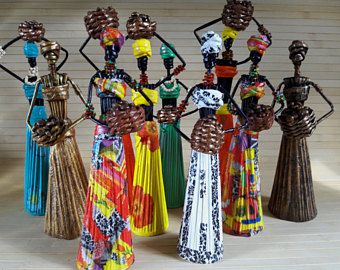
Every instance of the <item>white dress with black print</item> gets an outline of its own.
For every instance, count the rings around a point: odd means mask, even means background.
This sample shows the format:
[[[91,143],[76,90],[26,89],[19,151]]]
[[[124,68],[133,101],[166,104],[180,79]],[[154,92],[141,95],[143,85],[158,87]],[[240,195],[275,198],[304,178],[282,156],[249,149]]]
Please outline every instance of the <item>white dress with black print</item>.
[[[222,225],[221,202],[220,174],[219,171],[219,159],[218,154],[211,155],[192,150],[186,192],[182,223],[180,231],[177,250],[180,257],[191,262],[204,264],[213,263],[222,259],[223,255],[223,236]],[[197,107],[201,108],[205,107],[214,109],[218,109],[223,103],[223,94],[217,90],[211,89],[197,89],[193,94],[193,100]]]

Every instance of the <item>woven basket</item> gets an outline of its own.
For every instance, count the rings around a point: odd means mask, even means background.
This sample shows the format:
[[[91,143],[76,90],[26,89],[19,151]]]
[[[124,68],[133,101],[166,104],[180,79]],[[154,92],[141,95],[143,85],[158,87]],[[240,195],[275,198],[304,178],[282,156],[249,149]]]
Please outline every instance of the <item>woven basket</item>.
[[[37,21],[26,21],[22,23],[21,22],[18,28],[18,32],[22,40],[27,41],[29,41],[40,42],[44,36],[45,32],[45,30],[42,23],[38,23]]]
[[[225,6],[224,5],[224,9],[222,13],[222,21],[225,26],[230,27],[238,31],[244,31],[249,25],[252,19],[253,11],[254,13],[254,8],[250,1],[242,0],[229,0]]]
[[[192,149],[202,153],[211,154],[217,154],[223,143],[224,139],[224,134],[222,126],[217,120],[216,115],[209,115],[208,117],[202,118],[197,121],[192,132],[191,137],[191,141],[190,141]]]
[[[123,135],[139,131],[143,128],[145,121],[145,114],[144,110],[141,106],[137,106],[131,103],[124,101],[118,101],[107,113],[107,123],[109,128],[109,132],[113,135],[123,136]]]
[[[248,129],[252,131],[259,132],[270,129],[272,127],[274,120],[274,111],[272,107],[268,105],[264,105],[260,104],[262,105],[254,105],[252,106],[247,110],[245,112],[247,116],[249,121],[248,124]]]
[[[286,108],[279,117],[279,122],[284,135],[288,137],[298,139],[307,137],[311,136],[314,131],[316,127],[316,119],[314,111],[310,108],[305,106],[298,109]]]
[[[47,147],[48,146],[52,146],[62,139],[63,135],[65,132],[67,128],[68,124],[68,122],[62,119],[57,118],[53,116],[51,116],[46,120],[43,119],[36,123],[32,129],[32,138],[38,145]]]
[[[172,106],[165,106],[165,107],[158,111],[157,116],[158,121],[161,125],[161,123],[170,124],[174,123],[175,119],[176,119],[177,113],[178,111],[176,107]]]

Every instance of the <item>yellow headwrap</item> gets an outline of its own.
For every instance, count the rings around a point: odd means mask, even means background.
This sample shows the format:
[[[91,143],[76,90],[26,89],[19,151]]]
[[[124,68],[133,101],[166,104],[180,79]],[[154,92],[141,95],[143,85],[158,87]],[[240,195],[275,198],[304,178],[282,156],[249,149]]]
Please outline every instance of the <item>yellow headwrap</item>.
[[[151,47],[150,40],[142,38],[135,41],[132,45],[133,51],[135,58],[139,58],[145,56],[147,56],[149,59],[152,55],[152,52]]]
[[[143,105],[150,106],[149,102],[143,97],[141,93],[132,89],[132,100],[135,105]],[[143,91],[149,98],[153,103],[153,105],[156,105],[158,102],[158,91],[153,89],[143,88]]]

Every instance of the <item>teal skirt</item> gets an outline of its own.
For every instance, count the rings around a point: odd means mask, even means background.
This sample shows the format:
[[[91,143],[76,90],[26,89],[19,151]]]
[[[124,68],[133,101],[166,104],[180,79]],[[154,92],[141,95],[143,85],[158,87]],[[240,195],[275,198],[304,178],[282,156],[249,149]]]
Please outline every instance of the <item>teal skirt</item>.
[[[47,188],[49,168],[49,148],[43,147],[38,146],[32,139],[32,134],[30,128],[26,125],[26,144],[25,165],[24,188],[24,207],[25,211],[31,215],[38,216],[43,216],[45,213],[47,193]],[[33,109],[30,121],[33,125],[42,119],[46,119],[46,114],[44,106],[35,106]]]
[[[167,206],[169,208],[177,208],[182,207],[184,203],[185,191],[185,181],[183,160],[182,147],[181,137],[172,124],[160,124],[160,142],[162,165],[163,177]],[[177,126],[179,127],[179,122]]]

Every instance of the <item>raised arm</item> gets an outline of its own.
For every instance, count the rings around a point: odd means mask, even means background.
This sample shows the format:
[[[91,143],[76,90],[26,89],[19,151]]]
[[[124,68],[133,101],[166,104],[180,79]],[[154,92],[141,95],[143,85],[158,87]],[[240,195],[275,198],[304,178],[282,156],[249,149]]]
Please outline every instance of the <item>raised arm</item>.
[[[232,98],[234,98],[236,92],[241,82],[241,77],[237,82],[232,92],[231,97]]]
[[[17,37],[11,40],[2,47],[0,45],[0,58],[1,60],[2,56],[6,54],[6,49],[16,42],[21,39],[21,36],[17,36]],[[0,68],[9,74],[16,79],[24,83],[24,79],[22,78],[18,75],[1,64],[0,63]]]
[[[26,118],[26,122],[30,129],[31,130],[32,130],[32,126],[30,122],[30,120],[33,109],[35,102],[36,99],[38,94],[38,90],[41,84],[41,79],[38,79],[36,83],[34,92],[31,103],[30,104],[29,110]]]
[[[176,67],[173,71],[173,72],[166,76],[155,84],[155,88],[157,88],[161,85],[166,81],[170,80],[173,77],[171,76],[177,75],[182,71],[183,71],[186,65],[186,62],[176,50],[175,48],[174,48],[164,39],[156,32],[154,32],[154,36],[157,38],[169,48],[178,58],[180,60],[182,64]]]
[[[83,51],[86,46],[91,39],[91,36],[88,36],[88,37],[82,45],[79,50],[80,53],[93,68],[97,71],[101,70],[90,60],[90,59]]]
[[[272,36],[270,32],[265,28],[263,24],[260,24],[253,16],[252,19],[256,24],[258,26],[258,30],[260,34],[265,35],[269,41],[269,43],[268,47],[270,47],[272,44]]]
[[[324,94],[322,88],[319,87],[316,83],[312,82],[310,83],[313,87],[321,96],[328,104],[330,107],[331,108],[329,112],[328,112],[317,120],[316,123],[317,125],[321,122],[327,118],[334,112],[334,108],[333,104]]]
[[[215,24],[221,21],[222,21],[222,16],[221,18],[215,19],[201,26],[200,26],[194,30],[194,34],[200,45],[202,44],[201,38],[200,37],[198,33],[198,31],[199,31],[210,26]]]

